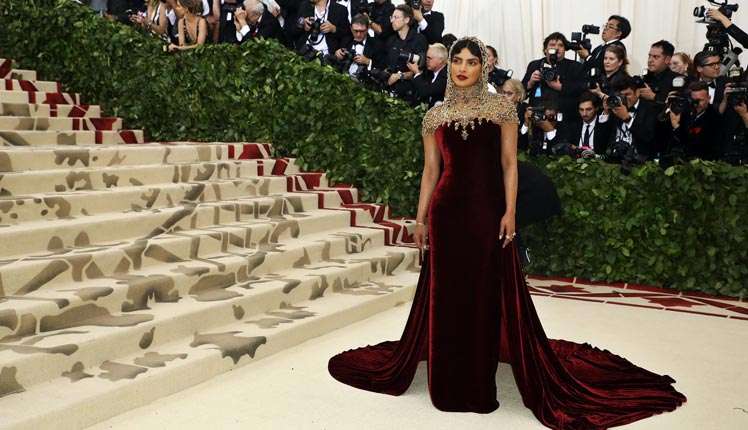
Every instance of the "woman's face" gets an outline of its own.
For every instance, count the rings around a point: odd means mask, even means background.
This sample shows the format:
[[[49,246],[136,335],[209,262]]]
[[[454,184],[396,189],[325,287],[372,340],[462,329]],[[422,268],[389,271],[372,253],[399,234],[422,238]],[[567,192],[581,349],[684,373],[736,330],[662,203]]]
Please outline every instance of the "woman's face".
[[[474,55],[466,48],[465,48],[453,56],[451,62],[451,78],[456,87],[464,88],[469,87],[477,83],[480,78],[482,71],[482,64],[480,58]]]
[[[508,99],[513,103],[518,104],[520,95],[516,92],[514,88],[509,82],[505,82],[502,87],[501,94]]]
[[[679,55],[674,55],[671,60],[670,67],[671,71],[678,74],[685,75],[687,66]]]
[[[623,64],[623,61],[618,59],[618,57],[613,53],[609,51],[606,51],[603,63],[606,74],[610,74],[614,73],[620,69]]]

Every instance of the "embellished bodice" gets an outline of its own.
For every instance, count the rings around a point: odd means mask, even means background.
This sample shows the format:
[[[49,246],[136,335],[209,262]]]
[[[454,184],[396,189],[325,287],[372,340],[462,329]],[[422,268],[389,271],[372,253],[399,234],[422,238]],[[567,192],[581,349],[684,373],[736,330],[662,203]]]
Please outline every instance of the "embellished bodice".
[[[422,125],[422,135],[433,135],[439,127],[444,125],[461,132],[463,140],[467,140],[469,135],[469,129],[475,129],[477,124],[490,123],[497,125],[505,123],[518,123],[515,105],[503,96],[489,94],[480,100],[466,100],[461,103],[447,103],[430,109],[424,117]]]

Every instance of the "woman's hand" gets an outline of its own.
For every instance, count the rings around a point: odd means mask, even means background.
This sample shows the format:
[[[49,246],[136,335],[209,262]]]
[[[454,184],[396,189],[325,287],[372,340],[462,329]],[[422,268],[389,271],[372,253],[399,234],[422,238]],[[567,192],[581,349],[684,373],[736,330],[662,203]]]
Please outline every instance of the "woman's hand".
[[[515,218],[515,214],[507,212],[502,218],[500,224],[500,229],[499,240],[505,240],[501,248],[504,248],[511,243],[516,235]]]
[[[414,235],[414,239],[415,243],[419,250],[423,250],[424,247],[428,246],[428,233],[425,225],[418,223],[416,227]]]
[[[177,45],[176,45],[172,43],[170,44],[169,44],[167,49],[169,53],[170,52],[174,52],[180,49],[179,48]]]

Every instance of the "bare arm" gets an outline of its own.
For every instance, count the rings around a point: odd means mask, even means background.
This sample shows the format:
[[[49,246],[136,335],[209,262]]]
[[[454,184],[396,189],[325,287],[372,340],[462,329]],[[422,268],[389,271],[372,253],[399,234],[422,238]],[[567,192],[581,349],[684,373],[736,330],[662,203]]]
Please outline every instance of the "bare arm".
[[[441,155],[434,135],[427,135],[423,137],[424,153],[424,165],[421,182],[417,216],[415,221],[417,222],[415,240],[419,248],[422,248],[425,243],[426,235],[426,227],[428,212],[431,196],[440,176]]]
[[[518,182],[517,144],[518,130],[518,125],[515,123],[503,123],[501,126],[501,160],[505,193],[506,211],[501,221],[499,240],[505,237],[505,241],[502,247],[506,247],[514,236],[516,230],[515,223]]]
[[[190,45],[184,45],[184,32],[188,31],[186,27],[186,23],[181,25],[179,28],[179,36],[180,46],[177,48],[182,51],[196,48],[204,44],[206,40],[208,31],[207,25],[207,21],[203,18],[199,18],[198,25],[198,38],[197,43]],[[181,22],[185,20],[179,21]]]

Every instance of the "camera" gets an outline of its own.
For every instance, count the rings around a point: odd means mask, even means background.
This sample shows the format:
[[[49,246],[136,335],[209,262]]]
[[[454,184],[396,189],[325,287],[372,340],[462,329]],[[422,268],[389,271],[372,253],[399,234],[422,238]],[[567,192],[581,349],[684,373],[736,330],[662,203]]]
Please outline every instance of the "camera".
[[[731,87],[726,89],[726,99],[729,106],[734,108],[734,107],[748,102],[748,82],[745,81],[744,76],[744,70],[734,65],[728,72],[728,83],[732,84]]]
[[[641,89],[647,86],[650,79],[649,74],[649,69],[643,69],[641,74],[633,76],[632,80],[635,85],[637,89]],[[652,88],[653,92],[657,92],[657,88]]]
[[[613,109],[620,107],[624,105],[624,100],[623,96],[614,93],[608,96],[607,101],[608,108]]]
[[[540,69],[541,75],[543,80],[547,82],[555,81],[559,77],[558,66],[559,59],[557,50],[553,48],[548,49],[548,62],[543,64]]]
[[[605,161],[613,163],[621,163],[621,172],[625,175],[630,174],[634,165],[640,164],[645,160],[639,154],[635,146],[623,140],[616,140],[608,149],[605,155]]]
[[[696,102],[692,100],[686,88],[686,81],[684,77],[680,76],[674,78],[672,83],[674,94],[669,95],[665,101],[666,109],[662,115],[666,115],[671,112],[677,115],[690,115],[695,109]]]
[[[600,79],[601,74],[598,68],[591,68],[588,73],[587,79],[588,83],[588,88],[591,90],[596,89],[598,85],[603,86],[601,78]],[[605,91],[603,88],[603,92]]]
[[[577,51],[583,49],[590,51],[592,50],[592,46],[590,38],[585,38],[583,33],[577,32],[573,32],[571,38],[568,48],[570,50]]]
[[[546,109],[544,105],[538,104],[528,108],[531,109],[531,116],[530,120],[533,124],[544,121],[549,120],[545,113]]]
[[[421,9],[422,5],[422,4],[421,0],[406,0],[406,2],[404,2],[414,10]]]
[[[397,67],[395,71],[407,72],[408,70],[407,64],[412,63],[418,65],[419,69],[423,69],[425,67],[425,63],[426,59],[425,56],[418,54],[405,50],[401,50],[398,54],[397,63]]]
[[[739,9],[739,4],[728,4],[728,0],[726,0],[722,3],[713,0],[709,0],[709,4],[710,3],[716,6],[719,6],[718,10],[729,19],[731,19],[733,13]],[[693,17],[702,18],[696,22],[703,23],[712,24],[717,22],[706,16],[706,13],[708,9],[704,6],[700,6],[695,8],[693,12]]]
[[[508,80],[512,78],[513,74],[513,70],[509,69],[509,70],[500,69],[496,68],[489,76],[489,83],[493,85],[496,88],[500,88]]]
[[[297,50],[298,54],[306,61],[310,62],[316,60],[322,61],[323,59],[322,53],[314,49],[314,47],[311,43],[307,43]]]
[[[591,25],[583,25],[582,28],[582,33],[585,34],[592,34],[599,35],[600,33],[600,28],[599,26]]]
[[[318,18],[317,17],[311,25],[309,40],[320,41],[321,37],[321,25],[323,24],[323,20]]]

